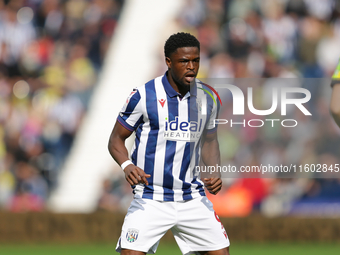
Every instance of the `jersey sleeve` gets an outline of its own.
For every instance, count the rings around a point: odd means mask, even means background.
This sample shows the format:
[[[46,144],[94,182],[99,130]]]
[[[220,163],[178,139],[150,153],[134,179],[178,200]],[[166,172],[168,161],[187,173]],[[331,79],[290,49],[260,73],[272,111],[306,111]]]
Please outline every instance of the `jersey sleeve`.
[[[127,129],[130,131],[132,131],[136,130],[143,120],[142,103],[141,96],[138,90],[134,89],[130,94],[128,98],[127,99],[125,104],[121,110],[117,119],[117,121]]]
[[[340,85],[340,59],[339,62],[332,77],[332,79],[331,86],[333,87],[334,85],[339,83]]]
[[[211,114],[206,127],[208,133],[213,133],[217,131],[217,126],[214,122],[214,120],[218,118],[218,115],[220,107],[218,102],[216,100],[217,100],[215,96],[215,100],[218,103],[214,103],[213,105]]]

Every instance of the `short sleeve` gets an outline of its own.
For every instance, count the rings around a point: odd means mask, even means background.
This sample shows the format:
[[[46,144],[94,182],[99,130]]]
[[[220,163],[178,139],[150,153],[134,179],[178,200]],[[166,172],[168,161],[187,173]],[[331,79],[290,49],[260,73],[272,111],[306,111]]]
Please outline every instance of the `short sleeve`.
[[[142,102],[140,94],[138,90],[134,89],[130,94],[127,99],[125,104],[121,110],[117,119],[119,123],[123,125],[124,127],[130,131],[132,131],[136,130],[143,120]]]
[[[331,87],[332,85],[332,88],[335,84],[340,83],[340,59],[339,62],[332,77]]]
[[[215,102],[213,104],[212,111],[206,127],[208,133],[213,133],[217,131],[217,125],[215,123],[215,119],[219,118],[218,117],[219,107],[220,109],[219,104],[216,100],[216,98],[215,97]]]

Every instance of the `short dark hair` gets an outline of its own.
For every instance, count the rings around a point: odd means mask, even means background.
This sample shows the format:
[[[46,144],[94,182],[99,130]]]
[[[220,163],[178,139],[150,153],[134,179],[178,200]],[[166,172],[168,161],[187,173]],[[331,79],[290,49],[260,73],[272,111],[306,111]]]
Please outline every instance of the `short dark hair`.
[[[167,39],[165,43],[164,48],[165,57],[168,57],[179,48],[186,47],[197,47],[199,51],[200,49],[200,44],[196,37],[190,34],[191,33],[178,32],[177,34],[173,34]]]

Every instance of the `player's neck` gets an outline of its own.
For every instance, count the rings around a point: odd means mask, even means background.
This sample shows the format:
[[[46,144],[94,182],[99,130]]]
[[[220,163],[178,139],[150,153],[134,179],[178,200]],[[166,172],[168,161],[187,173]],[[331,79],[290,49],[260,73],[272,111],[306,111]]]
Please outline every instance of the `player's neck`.
[[[189,90],[190,92],[190,87],[186,86],[177,85],[176,83],[177,90],[176,91],[183,97],[186,95]]]
[[[190,87],[189,86],[185,86],[184,84],[184,86],[176,82],[172,79],[172,77],[168,71],[167,74],[167,78],[169,82],[173,89],[183,97],[187,94],[188,91],[190,91]]]

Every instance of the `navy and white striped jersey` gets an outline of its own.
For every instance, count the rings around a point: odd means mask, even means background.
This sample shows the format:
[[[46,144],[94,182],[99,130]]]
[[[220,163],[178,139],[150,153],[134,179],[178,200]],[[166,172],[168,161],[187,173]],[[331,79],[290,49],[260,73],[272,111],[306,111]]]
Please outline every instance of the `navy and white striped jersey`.
[[[127,129],[136,133],[135,141],[131,153],[131,161],[152,177],[148,178],[149,185],[140,184],[133,186],[135,197],[139,197],[161,201],[182,201],[205,195],[202,181],[194,174],[195,166],[199,164],[201,135],[206,128],[208,132],[215,132],[217,128],[212,121],[217,118],[218,107],[212,98],[204,90],[200,89],[203,85],[196,79],[196,85],[183,98],[170,86],[166,74],[150,81],[143,86],[137,88],[131,93],[118,117],[118,121]]]

